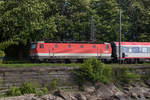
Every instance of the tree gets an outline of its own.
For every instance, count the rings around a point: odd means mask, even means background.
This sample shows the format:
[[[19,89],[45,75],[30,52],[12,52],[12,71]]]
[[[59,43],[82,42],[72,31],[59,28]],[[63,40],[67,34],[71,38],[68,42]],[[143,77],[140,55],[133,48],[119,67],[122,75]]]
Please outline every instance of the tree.
[[[78,41],[78,40],[82,41],[89,40],[89,36],[90,30],[89,25],[90,27],[90,16],[92,15],[89,15],[89,4],[90,6],[89,0],[79,0],[73,1],[75,0],[56,0],[57,7],[58,11],[57,15],[54,17],[56,18],[57,32],[55,36],[57,36],[57,41],[58,39],[65,40],[74,40]]]
[[[95,12],[95,15],[96,29],[97,40],[102,41],[118,41],[119,37],[119,7],[118,3],[114,0],[93,0],[95,1],[91,2],[91,9],[92,7],[94,14]],[[122,14],[122,19],[124,20],[122,24],[123,29],[122,32],[124,33],[128,32],[128,28],[130,25],[127,20],[128,20],[128,16],[125,16],[125,14]],[[122,34],[123,39],[125,42],[126,38],[124,36],[124,34]]]
[[[23,48],[22,47],[26,46],[27,44],[28,43],[32,41],[42,40],[49,37],[50,38],[54,37],[53,36],[53,33],[56,32],[56,26],[54,21],[54,17],[52,15],[50,16],[47,15],[48,12],[51,11],[51,7],[48,5],[47,1],[43,0],[18,0],[20,1],[13,0],[9,0],[7,1],[3,1],[5,2],[1,3],[0,14],[1,15],[0,20],[0,31],[1,41],[0,42],[8,43],[12,43],[9,45],[14,45],[18,44],[19,47],[21,47],[19,50],[21,53]],[[5,48],[7,48],[10,46],[8,45],[9,46]],[[10,41],[12,42],[9,42]]]
[[[125,35],[127,36],[125,37],[128,37],[128,41],[150,41],[149,37],[148,37],[150,33],[149,34],[150,28],[148,27],[150,24],[150,2],[146,0],[131,0],[133,1],[129,0],[117,0],[120,4],[121,6],[124,10],[127,16],[128,14],[129,18],[129,23],[131,23],[131,25],[129,29],[129,33]]]

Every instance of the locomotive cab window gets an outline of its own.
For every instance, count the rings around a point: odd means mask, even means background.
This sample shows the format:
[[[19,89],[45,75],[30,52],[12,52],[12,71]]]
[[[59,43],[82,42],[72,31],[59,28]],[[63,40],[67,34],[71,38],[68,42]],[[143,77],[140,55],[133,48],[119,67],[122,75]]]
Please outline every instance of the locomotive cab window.
[[[41,49],[44,48],[44,44],[40,44],[40,47]]]
[[[31,49],[35,49],[37,46],[37,44],[32,44],[31,47]]]

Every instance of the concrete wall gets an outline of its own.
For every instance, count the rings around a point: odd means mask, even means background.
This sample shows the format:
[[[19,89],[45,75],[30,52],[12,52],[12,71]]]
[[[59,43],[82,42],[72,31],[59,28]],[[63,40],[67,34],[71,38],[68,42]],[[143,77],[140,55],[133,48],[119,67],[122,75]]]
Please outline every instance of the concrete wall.
[[[0,67],[0,90],[9,89],[13,86],[17,86],[17,87],[21,85],[26,82],[32,82],[34,84],[38,83],[39,85],[43,87],[44,86],[50,86],[51,82],[52,84],[53,79],[57,79],[58,86],[61,88],[78,88],[77,84],[72,72],[73,72],[74,69],[79,69],[76,67],[77,68],[69,67],[56,67],[50,66],[52,67],[41,66],[43,67],[31,67],[21,68],[23,67],[18,68],[14,68]],[[138,66],[140,67],[133,68],[134,72],[143,75],[150,75],[150,69],[149,65],[148,67]]]
[[[58,86],[64,88],[72,88],[77,87],[76,82],[73,76],[72,71],[76,68],[68,67],[32,67],[30,68],[0,68],[0,89],[7,89],[13,86],[19,86],[26,82],[32,82],[34,84],[38,83],[41,86],[47,86],[51,84],[53,80],[53,79],[57,79]]]

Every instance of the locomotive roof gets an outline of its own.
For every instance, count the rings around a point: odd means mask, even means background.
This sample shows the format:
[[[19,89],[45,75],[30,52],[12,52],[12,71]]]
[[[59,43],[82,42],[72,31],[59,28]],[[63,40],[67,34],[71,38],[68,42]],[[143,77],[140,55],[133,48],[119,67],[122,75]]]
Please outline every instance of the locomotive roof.
[[[92,44],[104,44],[108,42],[95,42],[83,41],[38,41],[36,42],[31,42],[34,43],[79,43]]]
[[[150,42],[121,42],[121,45],[150,45]],[[113,42],[118,46],[119,44],[119,42]]]

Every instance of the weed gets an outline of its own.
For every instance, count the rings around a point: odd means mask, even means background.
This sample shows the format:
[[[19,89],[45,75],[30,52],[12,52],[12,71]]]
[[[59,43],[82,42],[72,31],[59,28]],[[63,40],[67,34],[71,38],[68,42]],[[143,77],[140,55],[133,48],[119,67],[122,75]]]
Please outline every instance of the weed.
[[[54,78],[50,86],[50,90],[53,90],[58,89],[58,83],[57,82],[58,80]]]
[[[48,94],[48,89],[45,87],[40,90],[43,91],[44,94]]]

